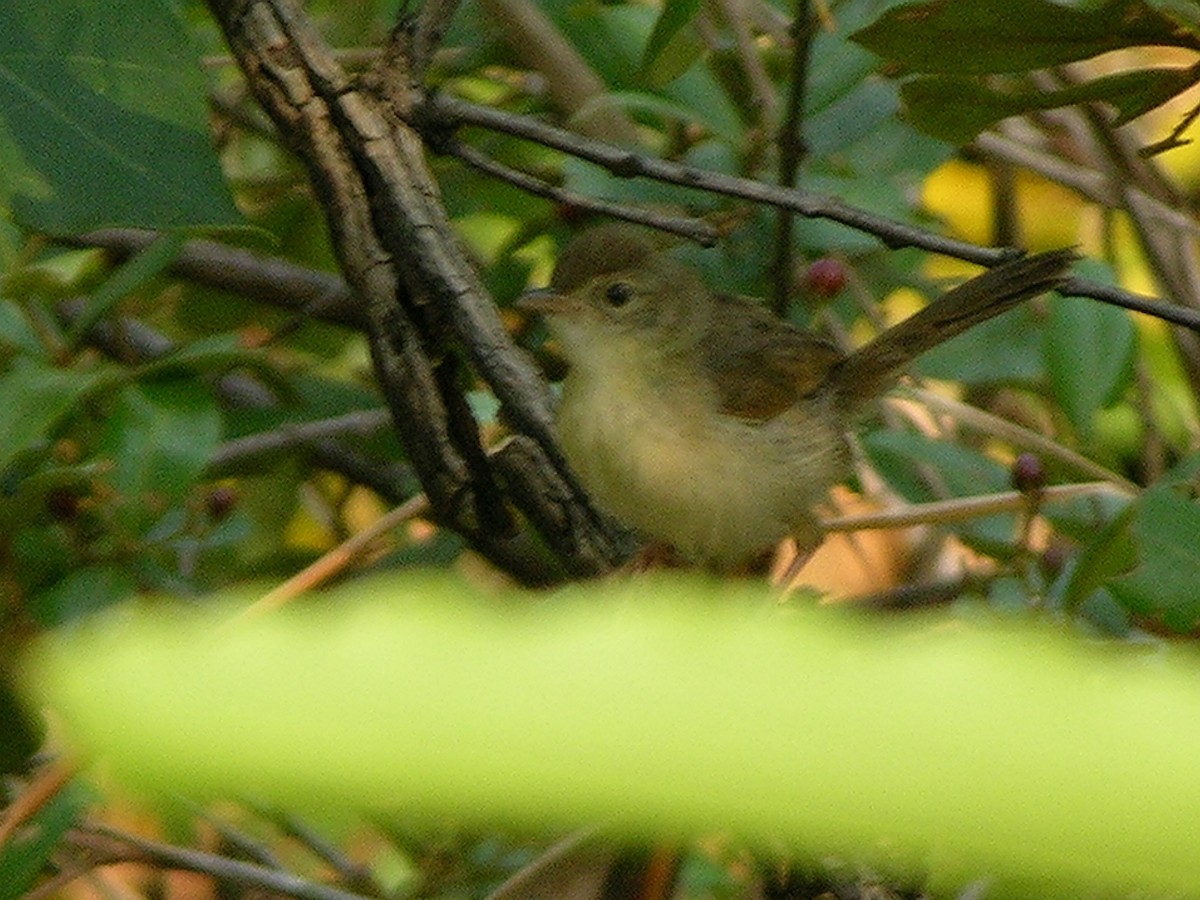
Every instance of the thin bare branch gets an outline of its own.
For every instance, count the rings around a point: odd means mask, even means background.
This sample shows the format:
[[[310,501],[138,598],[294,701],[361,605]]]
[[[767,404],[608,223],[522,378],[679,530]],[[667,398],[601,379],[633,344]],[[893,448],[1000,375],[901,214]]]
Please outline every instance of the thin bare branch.
[[[389,531],[415,518],[428,515],[432,508],[425,494],[418,494],[382,516],[369,526],[355,534],[239,612],[235,618],[239,620],[253,618],[280,608],[307,591],[311,590],[343,571],[358,558],[378,539]]]
[[[383,432],[391,426],[390,415],[385,408],[362,410],[320,420],[285,424],[275,429],[226,441],[217,448],[208,465],[210,472],[218,473],[258,457],[293,449],[306,447],[321,439],[347,435],[365,437]]]
[[[223,290],[309,316],[363,330],[367,327],[361,304],[344,280],[336,274],[303,267],[279,258],[256,253],[208,240],[194,239],[186,242],[168,271],[177,276],[207,286]],[[113,228],[93,231],[78,235],[58,237],[54,240],[69,246],[103,248],[120,261],[148,247],[162,233],[157,231],[131,228]]]
[[[944,397],[932,391],[917,387],[908,387],[904,391],[935,412],[950,416],[957,422],[983,434],[1000,438],[1022,449],[1040,454],[1090,477],[1108,481],[1121,490],[1135,496],[1140,488],[1119,474],[1095,462],[1039,433],[970,405]]]
[[[68,833],[70,843],[104,854],[114,860],[142,861],[169,868],[206,874],[216,879],[250,888],[268,890],[301,900],[371,900],[363,895],[319,884],[288,872],[231,859],[215,854],[161,843],[129,834],[101,824],[93,824]]]
[[[768,74],[750,29],[746,0],[709,0],[709,8],[715,8],[733,36],[736,55],[750,89],[751,102],[758,115],[759,126],[764,133],[769,132],[777,121],[780,104],[775,88]]]
[[[499,25],[498,33],[503,35],[518,58],[529,68],[540,72],[546,81],[552,101],[582,134],[631,146],[639,145],[640,139],[636,127],[623,111],[611,104],[600,102],[608,92],[608,87],[574,46],[566,40],[538,4],[528,0],[480,0],[480,8]]]
[[[453,156],[479,171],[520,188],[530,193],[584,210],[648,226],[693,240],[705,247],[714,246],[718,237],[717,230],[709,223],[700,219],[661,214],[643,207],[634,207],[591,198],[551,184],[543,180],[500,163],[468,144],[454,138],[433,149]]]
[[[1121,196],[1101,172],[1069,161],[1038,149],[1026,141],[1020,141],[1001,133],[985,132],[976,138],[975,144],[984,152],[1034,172],[1051,181],[1074,191],[1086,199],[1109,207],[1120,208]],[[1132,193],[1143,196],[1147,209],[1151,211],[1154,217],[1173,227],[1200,236],[1200,223],[1184,212],[1166,205],[1135,188]]]
[[[582,137],[553,125],[441,94],[429,94],[424,103],[401,115],[436,142],[464,125],[473,125],[521,137],[601,166],[621,179],[642,177],[795,211],[803,217],[828,219],[876,236],[888,247],[917,247],[990,267],[1020,254],[1013,248],[989,248],[943,236],[842,203],[836,198],[718,173],[652,157],[623,148]]]
[[[436,50],[448,29],[461,0],[422,0],[416,18],[411,46],[411,70],[414,81],[423,80]]]
[[[779,184],[786,188],[795,188],[800,167],[807,153],[807,145],[801,129],[806,103],[808,74],[815,23],[808,0],[796,0],[796,8],[790,31],[792,47],[789,89],[784,117],[780,125],[777,138],[779,149]],[[774,261],[772,269],[774,284],[772,301],[777,314],[784,315],[791,293],[793,261],[793,212],[781,209],[777,214]]]
[[[1000,513],[1020,512],[1027,508],[1029,501],[1028,495],[1018,491],[1009,491],[990,495],[951,499],[918,504],[907,504],[895,509],[878,512],[834,517],[822,521],[822,528],[827,532],[843,532],[873,529],[907,527],[964,521]],[[1109,496],[1128,499],[1128,495],[1108,481],[1048,486],[1042,490],[1039,501],[1043,505],[1068,501],[1084,497]]]

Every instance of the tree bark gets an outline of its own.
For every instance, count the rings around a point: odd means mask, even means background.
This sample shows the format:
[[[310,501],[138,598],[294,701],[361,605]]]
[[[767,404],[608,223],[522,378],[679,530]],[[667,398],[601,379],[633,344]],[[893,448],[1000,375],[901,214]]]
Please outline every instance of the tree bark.
[[[303,11],[291,0],[210,0],[210,5],[254,93],[286,141],[306,165],[327,218],[335,250],[347,280],[362,302],[376,375],[408,455],[440,523],[455,530],[494,563],[529,580],[530,540],[511,508],[514,504],[554,547],[565,570],[573,575],[595,574],[610,568],[629,551],[627,535],[596,511],[567,466],[553,438],[548,390],[525,355],[512,343],[491,301],[453,234],[419,136],[403,121],[421,95],[410,79],[404,35],[389,47],[381,67],[358,83],[348,78]],[[467,364],[496,392],[506,420],[529,439],[530,451],[546,462],[540,473],[525,463],[513,479],[503,478],[508,454],[487,457],[464,393]]]

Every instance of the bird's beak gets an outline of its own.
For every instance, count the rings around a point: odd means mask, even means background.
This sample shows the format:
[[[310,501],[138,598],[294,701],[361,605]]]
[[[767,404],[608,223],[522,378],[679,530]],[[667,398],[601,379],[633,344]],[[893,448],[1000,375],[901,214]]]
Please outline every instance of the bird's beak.
[[[553,314],[564,311],[569,305],[569,299],[565,296],[552,288],[547,287],[528,290],[518,297],[514,304],[515,308],[527,313]]]

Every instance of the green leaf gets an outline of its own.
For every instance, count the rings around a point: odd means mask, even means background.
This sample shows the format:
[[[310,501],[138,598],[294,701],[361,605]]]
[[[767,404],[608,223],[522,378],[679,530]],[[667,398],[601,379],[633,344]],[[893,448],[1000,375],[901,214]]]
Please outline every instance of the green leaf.
[[[43,738],[43,729],[40,721],[35,719],[19,702],[14,692],[6,665],[0,672],[0,775],[14,774],[22,770],[39,747]],[[0,872],[4,871],[3,852],[0,850]],[[0,897],[13,896],[0,889]]]
[[[1110,589],[1131,611],[1152,617],[1177,632],[1190,632],[1200,624],[1200,592],[1197,588],[1197,574],[1200,570],[1200,505],[1177,485],[1161,484],[1147,491],[1137,504],[1131,528],[1137,544],[1139,564],[1131,573],[1108,582]]]
[[[685,28],[692,22],[700,8],[700,0],[666,0],[650,34],[642,59],[641,71],[652,83],[663,84],[673,79],[665,76],[670,71],[680,74],[696,59],[695,54],[681,70],[673,66],[663,69],[662,58],[674,44],[677,50],[682,46],[679,40]]]
[[[809,116],[803,127],[809,153],[818,157],[838,152],[867,136],[896,113],[899,106],[894,86],[878,81],[863,81],[832,103]]]
[[[642,112],[657,116],[669,121],[694,122],[704,126],[715,135],[731,143],[737,140],[740,131],[726,127],[728,123],[718,120],[709,120],[705,115],[705,110],[692,107],[650,93],[635,91],[614,91],[604,96],[601,102],[614,104],[629,112]]]
[[[971,385],[1023,382],[1031,382],[1040,378],[1044,371],[1044,344],[1042,333],[1046,325],[1025,306],[1010,311],[978,325],[936,347],[922,356],[915,366],[916,371],[923,376],[957,381]]]
[[[64,834],[82,815],[91,799],[91,794],[76,782],[72,782],[59,791],[33,815],[27,823],[0,845],[0,898],[17,898],[25,896],[38,876],[49,863],[51,855],[60,848],[60,842]]]
[[[73,324],[68,340],[71,347],[78,347],[96,323],[109,314],[118,302],[158,275],[175,260],[187,237],[182,231],[167,232],[156,239],[121,265],[93,291],[85,311]]]
[[[79,401],[100,382],[100,376],[66,371],[19,359],[10,371],[0,374],[0,396],[5,399],[0,405],[0,471],[4,470],[22,453],[40,442],[48,440],[57,426]]]
[[[1054,296],[1049,299],[1050,316],[1044,331],[1046,367],[1054,393],[1065,413],[1082,435],[1091,435],[1093,413],[1115,402],[1128,386],[1133,376],[1133,364],[1136,346],[1136,331],[1128,315],[1124,310],[1083,298]]]
[[[67,233],[110,224],[163,228],[184,225],[237,224],[241,222],[222,177],[209,136],[204,105],[205,90],[196,53],[175,8],[164,0],[66,0],[52,4],[0,3],[0,125],[6,138],[0,141],[0,173],[0,194],[24,224],[46,232]]]
[[[869,26],[854,33],[850,38],[909,72],[971,75],[1028,71],[1089,58],[1114,49],[1144,45],[1177,46],[1200,50],[1196,36],[1141,0],[1112,0],[1068,5],[1050,0],[972,0],[968,2],[937,2],[915,3],[891,9]]]
[[[967,143],[992,124],[1005,118],[1034,111],[1096,101],[1111,103],[1119,110],[1114,125],[1120,125],[1174,98],[1196,83],[1199,70],[1194,67],[1137,70],[1101,77],[1085,83],[1050,92],[1017,88],[1005,89],[988,84],[977,78],[957,76],[935,76],[918,78],[901,86],[901,95],[909,121],[928,134],[954,144]]]
[[[998,492],[1009,489],[1009,476],[1006,468],[990,458],[961,444],[935,440],[913,431],[879,430],[863,436],[862,443],[873,464],[893,488],[910,502],[917,503]],[[994,555],[1006,555],[1013,540],[1013,516],[1005,514],[983,517],[955,527],[965,540],[984,552]]]
[[[686,73],[703,55],[705,46],[697,35],[689,29],[678,31],[644,71],[643,78],[649,84],[656,87],[668,85]]]
[[[1090,595],[1116,575],[1128,571],[1136,561],[1136,549],[1130,527],[1139,505],[1131,503],[1105,527],[1099,530],[1078,556],[1062,593],[1062,605],[1068,609],[1078,609]]]
[[[400,811],[414,819],[556,830],[599,821],[617,837],[732,833],[755,844],[896,870],[939,884],[936,896],[957,896],[950,886],[987,878],[989,897],[1191,896],[1200,891],[1193,834],[1200,783],[1194,748],[1200,744],[1200,664],[1186,648],[1100,646],[1057,629],[976,620],[966,629],[945,618],[868,621],[825,607],[780,603],[765,590],[691,578],[653,578],[578,587],[554,597],[472,597],[459,580],[429,575],[356,584],[315,607],[232,623],[228,608],[137,609],[47,638],[23,670],[29,702],[52,707],[82,750],[127,781],[174,794],[252,796],[264,803],[332,810]]]
[[[220,416],[208,385],[189,379],[180,378],[126,386],[116,399],[115,406],[106,420],[100,451],[111,459],[113,467],[107,478],[122,499],[122,516],[136,529],[142,529],[185,496],[200,477],[220,437]]]
[[[575,0],[539,0],[539,6],[579,51],[610,89],[617,91],[645,89],[638,77],[642,67],[638,49],[646,46],[656,21],[655,9],[639,4],[580,3]],[[678,78],[655,92],[691,110],[695,119],[704,122],[717,134],[737,134],[740,148],[739,116],[735,105],[711,73],[704,66],[692,66]]]
[[[45,628],[55,628],[112,606],[130,598],[136,589],[136,584],[131,573],[120,566],[108,564],[100,564],[75,569],[51,586],[32,595],[26,605],[31,616]]]

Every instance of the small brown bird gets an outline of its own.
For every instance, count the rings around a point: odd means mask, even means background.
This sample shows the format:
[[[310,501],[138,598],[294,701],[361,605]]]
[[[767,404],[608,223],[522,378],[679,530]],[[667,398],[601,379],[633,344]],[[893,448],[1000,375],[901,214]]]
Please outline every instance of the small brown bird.
[[[558,413],[558,430],[565,455],[602,508],[648,536],[668,542],[687,558],[724,571],[743,565],[791,534],[804,552],[816,548],[823,536],[813,509],[850,470],[846,435],[857,419],[915,357],[967,329],[1057,286],[1076,257],[1069,249],[1040,254],[1001,264],[949,291],[921,311],[847,356],[822,337],[777,319],[755,302],[711,292],[695,272],[656,246],[646,233],[626,225],[606,225],[584,232],[562,252],[548,289],[528,293],[519,304],[544,315],[569,365]]]

